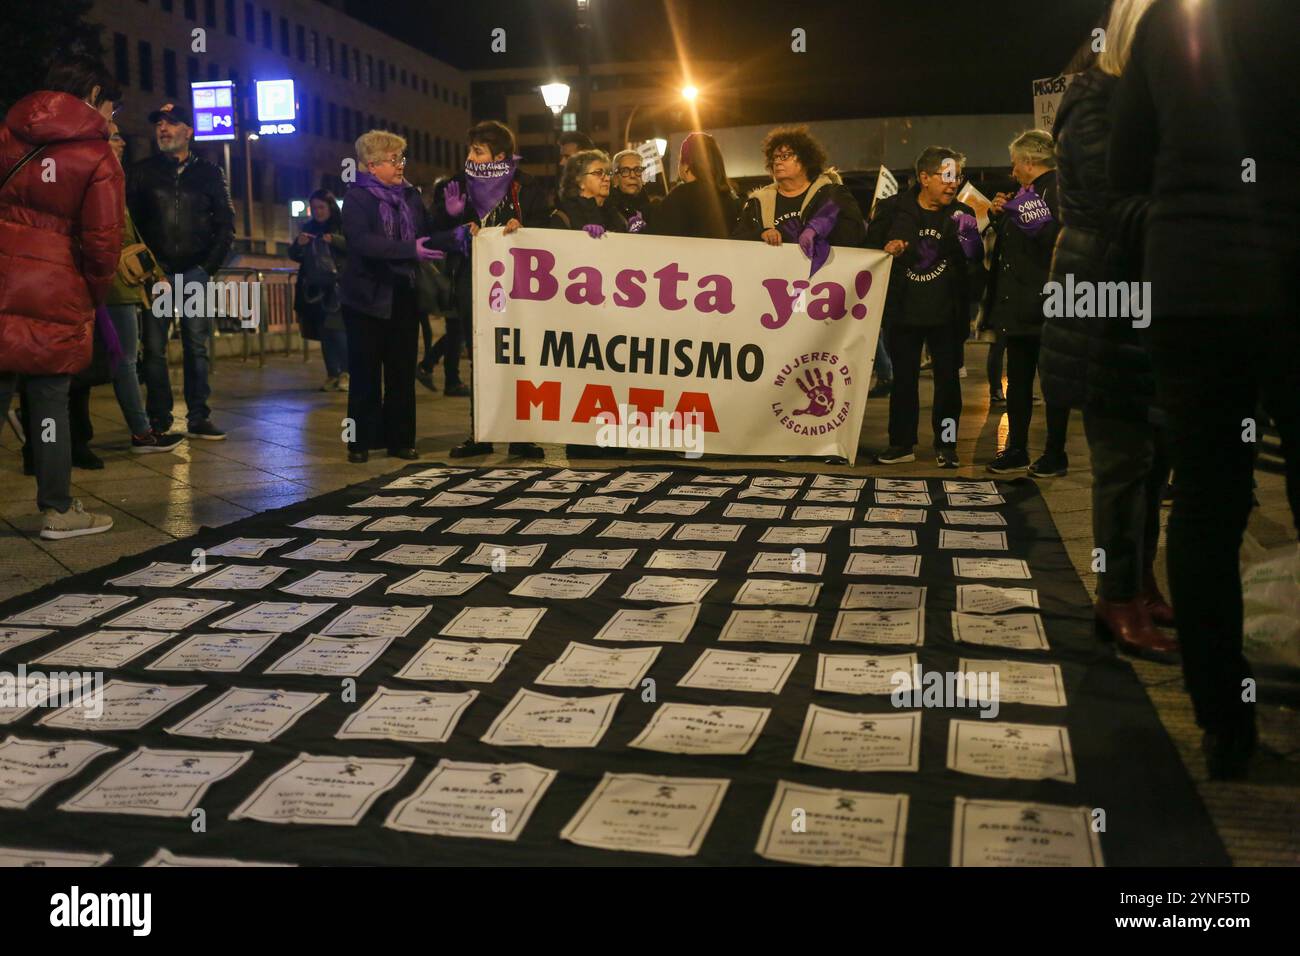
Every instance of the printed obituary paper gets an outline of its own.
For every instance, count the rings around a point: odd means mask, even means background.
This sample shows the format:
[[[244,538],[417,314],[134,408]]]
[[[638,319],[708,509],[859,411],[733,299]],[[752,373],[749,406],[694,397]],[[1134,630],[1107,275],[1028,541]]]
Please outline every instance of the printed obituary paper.
[[[543,471],[536,469],[496,468],[484,474],[481,479],[492,480],[509,479],[513,481],[530,479],[540,475]]]
[[[1008,801],[958,798],[955,802],[951,866],[1000,867],[1043,866],[1054,867],[1099,867],[1104,865],[1098,832],[1092,826],[1091,808]]]
[[[22,645],[55,633],[52,629],[44,628],[33,628],[0,626],[0,654],[10,651]]]
[[[472,553],[461,561],[462,564],[489,567],[498,572],[506,570],[533,566],[542,556],[546,548],[544,543],[525,545],[510,545],[486,543],[480,543]]]
[[[758,488],[797,488],[803,485],[806,477],[798,476],[782,476],[780,477],[755,477],[751,483],[751,487]],[[865,479],[861,485],[841,485],[835,487],[854,487],[861,488],[865,486]],[[851,482],[858,479],[843,479]],[[819,484],[814,484],[814,487],[824,487]]]
[[[537,805],[557,776],[557,772],[525,763],[499,764],[461,762],[442,759],[413,794],[396,804],[383,826],[393,829],[423,834],[515,841],[524,829]]]
[[[616,774],[607,772],[596,788],[561,832],[561,838],[580,845],[612,850],[656,853],[681,857],[697,855],[730,783],[724,779],[668,777],[639,774]]]
[[[846,489],[818,489],[814,488],[805,493],[802,500],[814,502],[856,503],[860,498],[862,492]]]
[[[215,573],[190,585],[190,589],[245,590],[258,590],[270,586],[290,568],[282,566],[228,565]]]
[[[482,478],[468,480],[449,488],[450,491],[468,493],[475,493],[496,494],[507,490],[517,484],[519,479],[501,479]],[[534,475],[540,472],[533,472]]]
[[[774,488],[753,487],[739,490],[737,499],[749,499],[754,498],[770,500],[788,501],[795,498],[798,489],[790,488]]]
[[[674,525],[670,522],[637,522],[621,520],[614,520],[598,533],[597,537],[607,537],[643,540],[660,540]]]
[[[400,477],[384,485],[383,490],[405,490],[409,489],[430,490],[450,480],[450,476],[413,476]]]
[[[568,469],[564,469],[552,475],[552,480],[563,481],[575,481],[581,483],[593,481],[598,481],[609,477],[610,472],[585,470],[577,471]]]
[[[252,757],[252,751],[232,752],[151,749],[142,747],[108,770],[85,789],[58,806],[61,810],[79,812],[131,814],[165,817],[187,817],[200,803],[211,785],[230,776]]]
[[[627,746],[668,753],[742,755],[748,753],[762,732],[771,711],[767,708],[701,705],[665,702],[657,708],[646,726]]]
[[[440,743],[449,739],[459,719],[478,695],[479,691],[471,690],[460,693],[437,693],[419,690],[395,690],[380,686],[368,700],[346,720],[335,736],[339,739],[385,739]]]
[[[765,819],[755,851],[760,856],[781,862],[831,866],[902,866],[909,801],[908,795],[823,788],[780,780]],[[804,825],[797,830],[791,824],[796,818]]]
[[[794,758],[795,762],[836,770],[867,772],[896,771],[916,771],[919,766],[920,729],[921,713],[917,711],[902,713],[848,713],[810,704],[806,716]]]
[[[654,551],[644,565],[645,569],[668,570],[688,570],[715,571],[719,569],[726,555],[724,550],[682,550],[660,549]]]
[[[280,635],[276,633],[241,633],[237,634],[201,634],[190,637],[174,647],[145,669],[151,670],[185,670],[223,672],[238,672],[270,646]]]
[[[713,523],[681,524],[672,535],[674,540],[692,540],[722,542],[733,542],[739,540],[744,529],[744,525]]]
[[[658,499],[637,510],[637,514],[669,514],[683,516],[689,516],[697,514],[709,505],[709,501],[689,500]]]
[[[952,629],[955,640],[959,642],[1012,648],[1022,650],[1048,650],[1048,645],[1041,615],[1030,613],[994,616],[982,614],[972,614],[953,611],[951,615]]]
[[[733,600],[733,604],[750,605],[792,605],[812,607],[816,604],[822,586],[821,582],[796,581],[773,579],[748,579],[738,590]]]
[[[1007,526],[1006,518],[996,511],[942,510],[940,513],[943,521],[948,524],[961,525],[972,525]]]
[[[897,691],[911,690],[914,684],[913,675],[920,672],[916,653],[878,656],[834,654],[819,654],[815,690],[827,692],[860,695],[890,695]]]
[[[961,493],[998,494],[997,483],[991,480],[955,479],[945,479],[943,483],[944,494]]]
[[[422,496],[406,495],[395,495],[391,496],[373,495],[368,498],[351,504],[347,507],[354,508],[404,508],[409,507],[420,501]]]
[[[292,867],[298,864],[288,863],[250,862],[231,858],[201,857],[178,855],[161,847],[149,860],[141,864],[141,867],[200,867],[204,868],[211,867],[231,868],[236,867]]]
[[[3,623],[9,625],[28,625],[50,627],[74,627],[83,625],[97,617],[133,601],[135,597],[116,595],[62,594],[37,606],[7,617]]]
[[[853,519],[854,508],[850,507],[822,506],[795,506],[791,518],[796,521],[849,521]]]
[[[315,515],[289,526],[291,527],[309,530],[341,532],[342,531],[350,531],[369,519],[369,515]]]
[[[701,689],[730,690],[760,693],[779,694],[799,660],[799,654],[765,653],[750,653],[709,648],[703,652],[677,686]]]
[[[423,532],[437,522],[438,518],[432,518],[404,515],[393,515],[375,519],[365,526],[364,531],[377,532]]]
[[[469,638],[524,641],[528,639],[546,612],[545,608],[495,606],[491,607],[464,607],[439,631],[439,635]]]
[[[866,487],[867,479],[821,474],[815,476],[811,488],[818,488],[847,489],[861,490]],[[757,484],[758,478],[754,483]]]
[[[567,504],[567,499],[561,498],[551,498],[532,496],[522,496],[496,505],[496,510],[512,510],[552,512]]]
[[[461,546],[445,545],[403,544],[391,549],[373,560],[409,565],[424,566],[439,566],[462,549]]]
[[[1008,587],[1002,588],[979,584],[957,585],[956,592],[956,610],[965,613],[992,614],[1023,607],[1040,608],[1037,589]]]
[[[208,557],[215,556],[260,559],[264,557],[267,552],[291,543],[295,538],[248,538],[238,537],[206,550]],[[364,520],[364,516],[360,516],[355,519],[356,523]]]
[[[674,487],[668,491],[669,495],[678,496],[688,496],[710,498],[721,498],[733,489],[728,487],[709,484],[697,485],[685,484]]]
[[[918,646],[924,643],[924,608],[906,608],[882,610],[842,610],[837,615],[830,640],[869,644],[896,644]]]
[[[626,549],[574,549],[570,550],[550,566],[554,569],[572,567],[611,570],[623,569],[636,556],[637,548]]]
[[[932,504],[929,494],[925,492],[878,491],[873,495],[876,505],[928,505]]]
[[[115,747],[88,741],[70,740],[63,741],[27,740],[11,736],[0,743],[0,808],[13,809],[26,809],[55,784],[73,778],[98,756],[116,751]]]
[[[517,534],[524,535],[567,536],[582,534],[595,523],[595,519],[538,518],[533,520]]]
[[[730,503],[724,508],[723,517],[757,520],[779,520],[785,517],[786,507],[782,505]]]
[[[629,508],[637,502],[638,498],[627,498],[603,495],[579,498],[565,510],[569,513],[608,513],[621,514],[626,513]]]
[[[696,484],[716,484],[732,486],[741,485],[747,480],[748,476],[744,475],[711,475],[694,475],[691,480]]]
[[[34,663],[89,668],[118,668],[177,636],[177,632],[102,630],[90,633],[70,643],[55,649],[37,659]]]
[[[444,530],[445,533],[481,536],[507,535],[518,524],[520,519],[510,518],[461,518]]]
[[[1009,779],[1051,779],[1074,784],[1076,777],[1068,730],[1062,726],[1018,724],[985,720],[966,720],[954,718],[949,724],[947,767],[955,771],[982,776]]]
[[[120,587],[152,587],[169,588],[180,587],[190,580],[206,572],[211,568],[201,565],[196,569],[193,565],[164,562],[154,562],[136,571],[104,582],[108,585]]]
[[[498,644],[472,643],[431,639],[395,676],[412,681],[448,681],[478,683],[489,683],[495,681],[519,646],[503,643]]]
[[[615,641],[674,643],[683,643],[689,635],[700,612],[700,604],[688,604],[666,607],[639,609],[623,609],[616,612],[595,636],[594,640]]]
[[[106,622],[104,626],[119,628],[141,628],[177,631],[193,626],[205,617],[232,605],[231,601],[211,599],[159,598],[137,607]]]
[[[972,660],[963,658],[958,661],[961,673],[986,673],[997,676],[999,691],[998,698],[1002,704],[1015,703],[1044,706],[1066,706],[1066,698],[1062,673],[1059,665],[1005,660]]]
[[[927,482],[923,479],[904,479],[876,478],[874,487],[877,491],[908,492],[927,492]]]
[[[231,688],[219,697],[179,723],[165,730],[175,735],[258,742],[269,742],[287,730],[305,713],[325,700],[329,695],[266,689]]]
[[[614,694],[590,697],[557,697],[521,688],[502,710],[480,740],[485,743],[501,746],[530,746],[576,748],[595,747],[608,729],[622,695]]]
[[[490,497],[479,495],[455,493],[443,491],[425,501],[422,507],[464,509],[492,502]]]
[[[338,605],[332,602],[319,603],[301,602],[267,602],[263,601],[249,606],[213,624],[214,627],[232,630],[243,630],[263,632],[289,632],[304,626]]]
[[[305,577],[291,584],[280,587],[281,591],[307,597],[322,597],[345,598],[353,597],[371,585],[383,579],[384,574],[349,571],[332,572],[328,571],[314,571]]]
[[[570,642],[554,663],[550,664],[535,678],[534,683],[543,686],[564,686],[632,689],[637,687],[656,659],[661,649],[657,647],[639,648],[606,648]]]
[[[749,573],[809,574],[816,575],[823,573],[827,554],[819,552],[806,552],[801,550],[797,552],[760,552],[755,555],[748,569]]]
[[[850,546],[855,548],[862,547],[894,547],[913,548],[917,547],[917,536],[916,531],[909,529],[887,528],[853,528],[850,532]]]
[[[941,528],[939,534],[939,549],[958,549],[1007,550],[1007,540],[1006,533],[1002,531],[963,531],[946,528]]]
[[[816,612],[797,612],[765,609],[761,610],[734,610],[723,627],[719,638],[720,642],[768,642],[794,644],[810,644],[817,619]]]
[[[544,492],[562,494],[573,494],[581,491],[583,483],[578,481],[566,481],[550,479],[552,480],[539,480],[528,486],[526,490],[536,492]]]
[[[628,587],[622,598],[626,600],[639,600],[670,604],[690,604],[700,602],[713,586],[717,583],[716,579],[704,578],[675,577],[660,575],[644,575]]]
[[[668,470],[659,472],[625,472],[597,490],[602,493],[619,492],[627,492],[644,493],[652,491],[672,474]]]
[[[385,594],[399,594],[428,597],[446,597],[463,595],[488,577],[488,572],[450,572],[432,571],[427,569],[418,571],[385,589]]]
[[[44,850],[30,850],[6,847],[0,847],[0,868],[11,867],[93,867],[106,865],[112,858],[112,853],[91,854]]]
[[[358,677],[383,654],[396,635],[352,639],[324,637],[314,634],[265,669],[265,674],[298,674],[345,677]]]
[[[281,555],[282,559],[340,562],[355,560],[360,552],[380,543],[380,539],[357,540],[319,538],[292,552]]]
[[[919,577],[922,558],[918,555],[878,554],[863,552],[852,552],[847,559],[843,573],[855,575],[877,575]]]
[[[962,506],[968,507],[975,506],[996,506],[1005,504],[1005,500],[1000,494],[992,493],[967,493],[949,492],[947,496],[948,504],[953,507]]]
[[[786,544],[790,545],[823,544],[827,541],[831,530],[830,526],[776,526],[765,529],[759,539],[760,543],[771,544]]]
[[[331,636],[402,637],[408,633],[433,610],[430,605],[419,607],[395,606],[386,607],[353,606],[330,622],[320,633]]]
[[[590,598],[609,577],[609,573],[582,574],[542,573],[527,576],[508,593],[512,595],[533,598],[574,599]]]
[[[840,607],[845,609],[862,608],[889,609],[919,609],[925,606],[927,588],[923,586],[868,584],[851,583],[846,586],[841,602]]]
[[[342,826],[356,826],[377,799],[397,785],[413,764],[413,756],[401,759],[361,757],[314,756],[303,753],[260,785],[251,796],[230,814],[230,820],[253,819],[269,823],[293,823]]]
[[[36,723],[41,726],[80,732],[108,732],[140,729],[168,710],[204,689],[206,685],[174,686],[111,680],[103,685],[102,694],[89,696],[82,701],[51,712]],[[88,705],[97,701],[102,703],[102,713]]]
[[[954,574],[959,577],[1029,579],[1031,575],[1027,562],[1021,559],[1003,558],[952,558]]]

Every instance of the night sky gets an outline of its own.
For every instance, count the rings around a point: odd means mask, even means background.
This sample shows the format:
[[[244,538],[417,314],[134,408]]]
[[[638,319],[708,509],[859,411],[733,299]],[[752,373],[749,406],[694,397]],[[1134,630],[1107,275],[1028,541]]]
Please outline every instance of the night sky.
[[[858,0],[851,2],[748,0],[591,0],[593,30],[592,61],[675,58],[677,54],[667,12],[674,11],[687,57],[728,61],[735,69],[725,77],[700,77],[698,86],[721,83],[742,93],[747,121],[1030,111],[1030,81],[1060,72],[1105,13],[1108,0],[1044,0],[1040,3],[981,0],[965,4]],[[576,0],[345,0],[349,14],[459,67],[469,69],[576,61]],[[490,52],[490,32],[497,26],[507,29],[507,53]],[[791,30],[806,29],[808,53],[791,53]]]

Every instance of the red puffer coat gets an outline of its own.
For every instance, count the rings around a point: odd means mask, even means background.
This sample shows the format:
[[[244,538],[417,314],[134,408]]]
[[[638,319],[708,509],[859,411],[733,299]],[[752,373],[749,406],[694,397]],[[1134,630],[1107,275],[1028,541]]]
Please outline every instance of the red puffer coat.
[[[72,94],[40,90],[18,101],[9,111],[0,132],[0,180],[34,145],[46,146],[0,190],[0,371],[34,374],[71,374],[88,367],[92,357],[94,306],[105,301],[119,262],[124,214],[124,175],[108,144],[108,127],[103,115]]]

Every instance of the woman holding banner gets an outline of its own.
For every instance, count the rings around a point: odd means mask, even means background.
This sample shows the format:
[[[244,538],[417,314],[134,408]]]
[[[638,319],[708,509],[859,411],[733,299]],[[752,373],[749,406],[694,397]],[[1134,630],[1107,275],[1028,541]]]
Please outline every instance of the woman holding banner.
[[[657,208],[648,231],[655,235],[724,239],[731,236],[736,227],[740,211],[740,202],[727,177],[724,159],[715,139],[709,133],[693,132],[686,137],[680,148],[678,170],[679,182]]]

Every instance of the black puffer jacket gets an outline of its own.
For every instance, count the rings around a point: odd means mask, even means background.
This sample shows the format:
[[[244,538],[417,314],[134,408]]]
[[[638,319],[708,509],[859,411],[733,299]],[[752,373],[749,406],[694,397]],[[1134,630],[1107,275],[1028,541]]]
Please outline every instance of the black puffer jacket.
[[[996,235],[984,304],[987,325],[1001,333],[1013,336],[1039,336],[1043,320],[1043,292],[1059,227],[1058,191],[1055,171],[1047,171],[1030,185],[1048,206],[1052,219],[1032,235],[1021,229],[1012,214],[1004,213],[993,217]]]
[[[616,206],[608,199],[600,206],[592,198],[573,197],[560,200],[548,223],[551,228],[568,229],[581,229],[588,225],[600,225],[610,232],[626,233],[628,229],[626,220]]]
[[[167,154],[156,154],[131,166],[127,173],[126,202],[139,233],[168,274],[181,273],[200,266],[212,277],[224,264],[234,239],[234,210],[223,172],[219,167],[191,152],[184,163],[178,163]]]
[[[1107,151],[1110,138],[1110,105],[1118,80],[1094,68],[1079,76],[1068,89],[1059,108],[1054,129],[1061,223],[1049,279],[1065,287],[1069,275],[1074,283],[1127,282],[1140,279],[1141,224],[1148,200],[1145,196],[1120,196],[1110,188],[1107,176]],[[1155,391],[1152,365],[1130,317],[1047,317],[1042,330],[1040,372],[1044,394],[1049,404],[1088,409],[1104,416],[1143,421],[1148,420]]]

